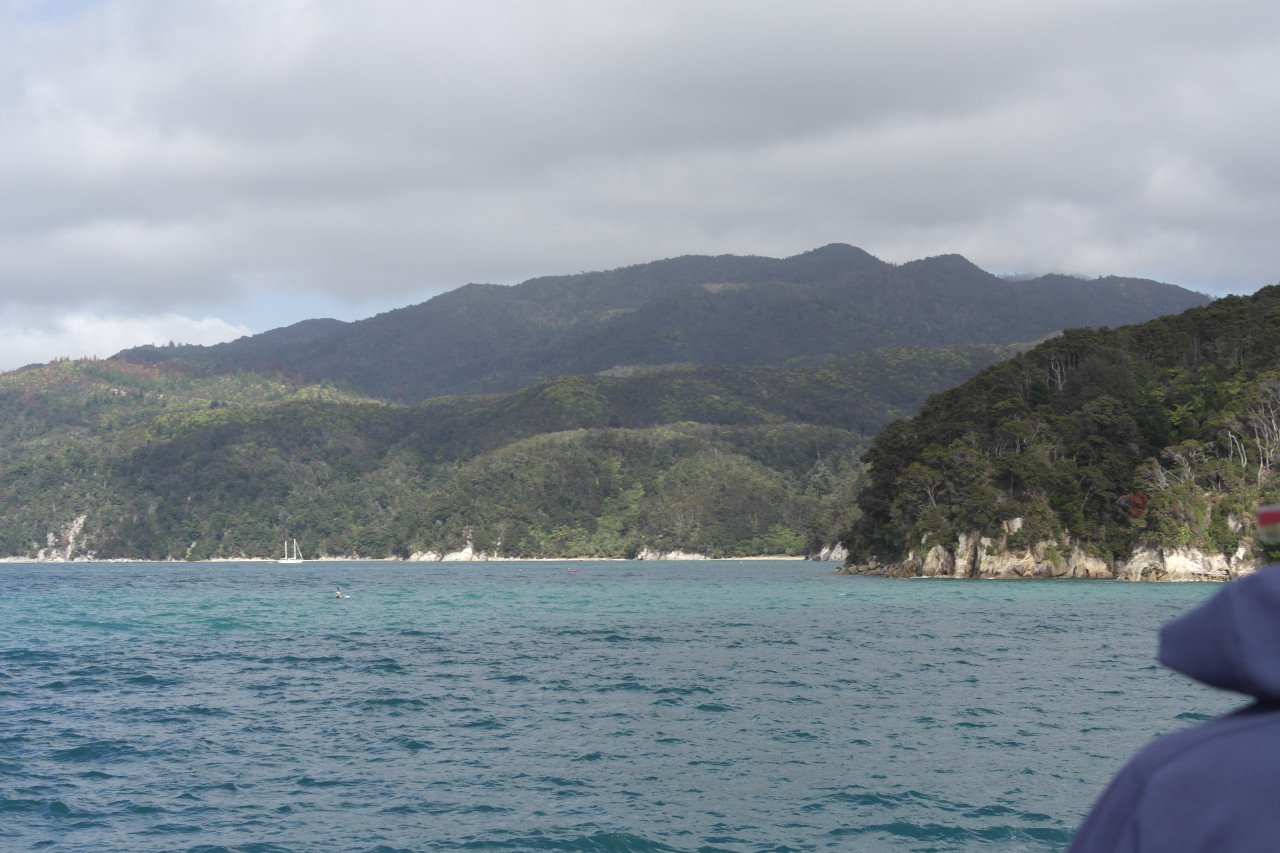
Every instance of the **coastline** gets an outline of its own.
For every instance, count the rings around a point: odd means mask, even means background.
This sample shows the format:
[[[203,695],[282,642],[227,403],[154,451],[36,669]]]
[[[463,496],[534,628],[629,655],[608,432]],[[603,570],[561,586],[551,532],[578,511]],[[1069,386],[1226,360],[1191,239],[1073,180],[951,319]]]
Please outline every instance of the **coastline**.
[[[733,562],[756,561],[840,562],[836,560],[820,560],[802,556],[782,555],[766,555],[735,557],[679,556],[634,559],[599,557],[508,557],[477,555],[466,559],[424,559],[378,558],[347,556],[326,556],[302,560],[301,564],[343,562],[389,563],[496,562],[653,562],[668,561]],[[182,564],[250,562],[255,563],[279,563],[278,558],[248,557],[223,557],[204,560],[157,560],[133,558],[113,558],[75,557],[71,559],[59,558],[31,558],[11,557],[0,557],[0,564],[150,563],[160,564],[167,563]]]

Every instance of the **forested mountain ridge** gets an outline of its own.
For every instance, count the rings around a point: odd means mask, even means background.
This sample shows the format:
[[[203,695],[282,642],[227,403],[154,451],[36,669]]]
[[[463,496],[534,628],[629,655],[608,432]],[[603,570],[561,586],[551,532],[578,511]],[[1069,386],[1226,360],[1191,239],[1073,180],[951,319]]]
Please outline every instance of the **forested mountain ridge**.
[[[785,259],[733,256],[686,256],[607,271],[538,278],[513,286],[469,284],[422,303],[351,323],[313,321],[215,346],[138,347],[119,354],[120,358],[150,364],[172,363],[205,370],[279,370],[308,382],[331,381],[371,396],[410,402],[447,394],[508,392],[554,376],[594,373],[620,366],[697,365],[806,365],[893,346],[1004,345],[1039,339],[1064,328],[1138,322],[1209,302],[1209,297],[1170,285],[1135,279],[1082,280],[1058,275],[1011,283],[990,274],[954,254],[899,265],[888,264],[853,246],[834,244]]]
[[[895,417],[914,411],[927,396],[1016,351],[1000,346],[890,350],[861,354],[810,368],[673,367],[554,378],[511,394],[440,397],[409,407],[267,375],[239,372],[208,374],[114,360],[62,362],[0,375],[0,558],[194,559],[275,556],[285,536],[296,536],[308,556],[398,557],[472,549],[505,556],[633,556],[645,549],[694,551],[711,555],[801,554],[828,543],[851,522],[862,452],[871,434]]]
[[[868,484],[857,499],[862,514],[844,540],[850,551],[848,571],[959,576],[1114,576],[1133,579],[1224,578],[1252,568],[1266,553],[1253,536],[1253,512],[1258,504],[1280,498],[1280,285],[1244,297],[1228,297],[1180,314],[1118,329],[1073,329],[930,399],[917,416],[895,422],[878,435],[867,454]]]

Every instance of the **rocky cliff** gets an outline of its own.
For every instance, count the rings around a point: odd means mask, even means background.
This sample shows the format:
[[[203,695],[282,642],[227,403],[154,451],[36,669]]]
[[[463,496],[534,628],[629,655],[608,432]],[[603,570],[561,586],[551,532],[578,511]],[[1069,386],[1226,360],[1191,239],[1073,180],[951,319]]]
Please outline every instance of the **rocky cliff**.
[[[1256,570],[1265,560],[1264,555],[1243,544],[1231,555],[1212,554],[1193,548],[1166,548],[1141,545],[1125,562],[1111,561],[1089,554],[1073,541],[1044,541],[1031,545],[1011,544],[1010,538],[1021,529],[1021,519],[1013,519],[1005,523],[999,537],[985,537],[976,532],[961,535],[951,547],[935,545],[926,551],[913,548],[903,560],[891,564],[846,562],[837,572],[844,574],[874,574],[894,577],[997,578],[1089,578],[1134,581],[1227,581]]]

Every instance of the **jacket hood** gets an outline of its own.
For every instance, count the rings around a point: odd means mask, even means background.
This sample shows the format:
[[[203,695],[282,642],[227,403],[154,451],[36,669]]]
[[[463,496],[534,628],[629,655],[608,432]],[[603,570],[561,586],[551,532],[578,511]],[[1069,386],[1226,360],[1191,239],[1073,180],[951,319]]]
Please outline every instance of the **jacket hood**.
[[[1160,633],[1159,662],[1167,667],[1207,685],[1245,694],[1266,701],[1280,702],[1280,565],[1268,567],[1229,583],[1209,600],[1163,626]]]

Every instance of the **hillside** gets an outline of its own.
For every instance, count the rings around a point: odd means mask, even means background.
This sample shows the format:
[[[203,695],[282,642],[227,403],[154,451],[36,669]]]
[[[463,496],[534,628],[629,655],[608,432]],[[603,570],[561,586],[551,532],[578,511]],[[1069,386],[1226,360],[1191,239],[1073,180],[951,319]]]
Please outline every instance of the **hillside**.
[[[695,551],[712,555],[801,554],[827,543],[851,523],[861,455],[869,436],[893,418],[914,411],[930,395],[1013,353],[1006,347],[979,346],[870,352],[809,368],[673,368],[554,378],[511,394],[436,398],[408,407],[266,375],[240,372],[212,374],[112,360],[65,362],[0,375],[0,557],[186,559],[275,556],[285,536],[297,536],[307,556],[404,557],[472,548],[506,556],[633,556],[644,549]]]
[[[1268,554],[1253,538],[1253,511],[1259,503],[1280,500],[1280,285],[1246,297],[1229,297],[1177,315],[1116,329],[1069,331],[930,399],[917,416],[893,423],[878,436],[867,454],[868,486],[857,498],[862,515],[845,538],[851,554],[848,571],[958,576],[1087,576],[1138,579],[1222,579],[1251,569]]]
[[[672,365],[799,366],[889,347],[1014,343],[1039,339],[1067,327],[1131,324],[1207,303],[1209,298],[1171,285],[1136,279],[1082,280],[1054,275],[1022,282],[1003,281],[954,254],[893,266],[849,245],[834,244],[789,258],[689,256],[607,271],[533,279],[515,286],[470,284],[422,303],[356,322],[312,321],[215,346],[139,347],[119,354],[119,358],[146,364],[171,364],[208,371],[279,371],[307,382],[329,381],[371,396],[409,402],[450,394],[509,392],[555,376],[595,373],[617,367]]]

